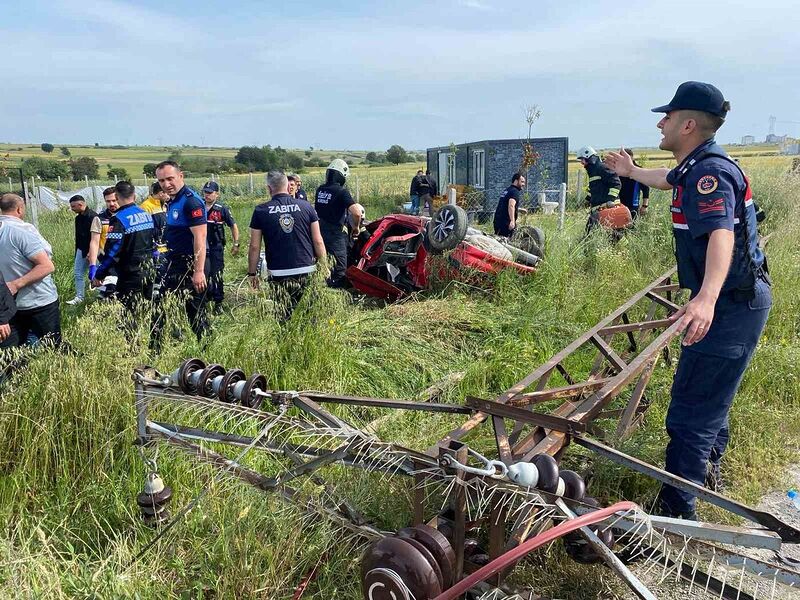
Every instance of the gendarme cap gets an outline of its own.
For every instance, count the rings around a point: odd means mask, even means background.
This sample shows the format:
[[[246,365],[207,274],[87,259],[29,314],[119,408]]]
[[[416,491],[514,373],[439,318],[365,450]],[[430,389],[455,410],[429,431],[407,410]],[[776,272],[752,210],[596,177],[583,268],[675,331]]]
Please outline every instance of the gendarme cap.
[[[676,110],[697,110],[709,113],[725,119],[727,112],[726,102],[720,90],[711,84],[694,81],[690,81],[680,84],[672,100],[666,105],[653,108],[651,112],[666,113]]]
[[[217,182],[213,181],[209,181],[203,186],[202,191],[205,192],[218,192],[219,190],[219,186]]]

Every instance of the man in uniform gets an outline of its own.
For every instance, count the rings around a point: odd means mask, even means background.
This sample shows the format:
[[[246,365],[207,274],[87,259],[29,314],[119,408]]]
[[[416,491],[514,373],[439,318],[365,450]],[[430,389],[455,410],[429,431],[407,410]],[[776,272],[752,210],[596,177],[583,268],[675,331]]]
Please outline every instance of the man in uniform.
[[[86,200],[83,196],[76,194],[69,199],[70,209],[76,214],[75,221],[75,245],[74,270],[75,297],[65,303],[74,306],[83,302],[85,293],[85,277],[90,265],[90,249],[98,247],[102,228],[100,220],[97,214],[87,206]]]
[[[214,303],[214,311],[216,315],[221,311],[224,298],[224,284],[223,280],[224,264],[224,251],[226,242],[225,231],[225,226],[230,226],[233,238],[231,254],[237,256],[240,247],[238,226],[231,214],[229,207],[219,202],[219,184],[214,181],[208,181],[202,189],[207,215],[208,229],[207,233],[208,247],[208,259],[210,267],[210,272],[208,284],[208,293],[210,298]]]
[[[160,347],[166,316],[163,303],[170,294],[180,293],[185,295],[185,310],[192,329],[199,341],[208,329],[206,310],[206,296],[208,265],[206,258],[207,238],[207,216],[204,202],[194,190],[185,185],[183,173],[176,162],[168,160],[157,164],[156,175],[161,188],[171,197],[166,207],[167,217],[164,238],[167,248],[164,262],[160,265],[158,277],[158,292],[155,298],[154,315],[151,342],[151,348],[157,351]]]
[[[341,159],[334,159],[326,170],[326,179],[325,184],[319,187],[316,192],[315,209],[319,217],[319,226],[326,251],[334,256],[335,264],[328,282],[329,287],[343,287],[346,283],[345,273],[347,264],[347,255],[348,239],[347,230],[345,226],[346,216],[349,212],[352,219],[353,229],[357,232],[360,228],[361,214],[348,190],[344,187],[349,171],[347,163]]]
[[[271,283],[275,286],[279,301],[281,322],[288,320],[301,297],[308,280],[308,276],[316,270],[316,263],[325,264],[326,254],[325,247],[320,231],[319,219],[313,207],[306,201],[292,197],[288,192],[288,179],[281,171],[272,171],[266,176],[272,200],[258,205],[253,212],[250,224],[250,242],[248,252],[248,276],[254,289],[259,288],[260,278],[256,271],[263,238],[265,249],[266,261]]]
[[[576,154],[578,160],[584,167],[588,175],[589,195],[587,199],[591,210],[586,228],[587,233],[599,224],[599,213],[601,209],[614,207],[620,204],[619,198],[621,186],[620,177],[610,169],[602,162],[594,149],[589,146],[583,146]]]
[[[496,235],[510,238],[517,226],[517,220],[520,208],[521,198],[521,190],[525,185],[526,180],[524,175],[520,173],[515,173],[512,177],[511,184],[504,192],[499,199],[494,216],[494,231]]]
[[[92,283],[95,287],[100,286],[105,276],[113,269],[117,276],[116,290],[120,300],[127,311],[132,311],[135,307],[136,302],[143,298],[147,300],[151,300],[154,275],[153,257],[154,247],[154,228],[152,216],[135,204],[136,194],[135,188],[130,182],[120,181],[114,187],[118,204],[118,209],[111,218],[108,228],[103,261],[98,268]]]
[[[730,109],[730,104],[715,86],[705,83],[691,81],[681,84],[670,103],[652,110],[666,115],[657,124],[663,135],[659,148],[672,152],[678,165],[675,169],[645,169],[634,166],[631,157],[623,152],[611,152],[606,160],[615,172],[649,186],[673,191],[671,211],[680,285],[691,292],[690,301],[670,318],[679,321],[684,335],[682,351],[673,383],[666,425],[670,440],[666,452],[666,471],[713,488],[719,480],[720,462],[728,441],[728,415],[733,399],[765,325],[772,301],[766,259],[758,244],[755,213],[749,182],[739,168],[715,142],[714,137]],[[695,518],[695,497],[665,484],[660,493],[660,511],[667,516]]]
[[[409,195],[411,203],[411,215],[419,215],[419,202],[420,204],[419,186],[421,179],[425,177],[422,169],[419,169],[411,180]]]

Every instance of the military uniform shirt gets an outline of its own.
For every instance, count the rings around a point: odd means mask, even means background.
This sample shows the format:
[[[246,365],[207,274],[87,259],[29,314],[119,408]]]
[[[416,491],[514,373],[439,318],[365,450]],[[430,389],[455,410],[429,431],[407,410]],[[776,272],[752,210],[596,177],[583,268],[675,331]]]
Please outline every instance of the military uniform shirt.
[[[207,218],[205,204],[196,192],[186,185],[166,204],[166,227],[164,233],[164,241],[168,247],[167,256],[168,260],[190,258],[194,256],[193,235],[189,227],[206,224]]]

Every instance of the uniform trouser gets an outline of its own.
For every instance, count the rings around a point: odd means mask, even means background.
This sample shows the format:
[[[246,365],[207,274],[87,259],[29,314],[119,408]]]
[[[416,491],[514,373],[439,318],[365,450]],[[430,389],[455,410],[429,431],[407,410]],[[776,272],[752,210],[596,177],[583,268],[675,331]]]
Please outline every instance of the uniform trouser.
[[[224,297],[224,285],[223,281],[224,261],[224,246],[221,246],[207,249],[207,260],[209,264],[208,296],[210,300],[218,303],[223,301]]]
[[[185,311],[191,327],[199,342],[209,327],[206,312],[207,289],[202,294],[195,291],[192,282],[193,271],[192,258],[183,258],[168,260],[161,265],[158,280],[157,290],[154,295],[151,341],[150,345],[152,349],[159,350],[163,336],[163,330],[166,319],[165,303],[169,298],[180,294],[185,300]],[[205,261],[205,272],[207,280],[209,276],[209,261]]]
[[[327,253],[333,255],[335,259],[334,267],[327,284],[332,287],[341,287],[345,282],[345,274],[347,262],[347,235],[344,230],[342,225],[333,224],[320,220],[320,230]]]
[[[146,278],[143,274],[118,274],[118,281],[115,287],[115,296],[125,308],[125,315],[122,320],[125,327],[132,331],[141,317],[147,316],[152,305],[153,278],[152,270]]]
[[[278,320],[282,323],[288,321],[300,300],[308,284],[309,276],[306,274],[281,277],[270,277],[270,283],[274,290],[278,316]]]
[[[671,400],[666,419],[666,427],[670,440],[666,450],[666,470],[703,486],[709,459],[718,463],[725,451],[729,437],[728,414],[743,375],[751,359],[767,319],[771,302],[771,291],[767,284],[759,280],[755,287],[755,297],[750,300],[736,300],[731,293],[722,293],[716,304],[714,318],[708,333],[700,342],[682,349],[671,392]],[[695,506],[695,496],[665,484],[660,493],[661,511],[665,514],[675,516],[693,515]]]
[[[85,281],[89,266],[89,262],[88,257],[85,257],[80,250],[76,250],[74,261],[74,273],[75,295],[78,298],[84,298],[85,292]]]
[[[10,336],[0,344],[0,348],[11,348],[28,344],[29,334],[33,334],[40,343],[48,341],[57,347],[62,344],[59,304],[58,299],[50,304],[40,307],[28,309],[19,309],[9,323],[11,331]]]

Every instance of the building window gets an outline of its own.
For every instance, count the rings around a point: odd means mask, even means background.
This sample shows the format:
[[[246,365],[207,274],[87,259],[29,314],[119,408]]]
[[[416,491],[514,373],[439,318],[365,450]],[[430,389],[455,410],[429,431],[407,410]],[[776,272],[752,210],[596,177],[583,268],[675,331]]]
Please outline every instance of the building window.
[[[482,189],[484,186],[485,162],[485,154],[484,150],[475,150],[472,155],[472,174],[473,172],[472,183],[473,187]]]

